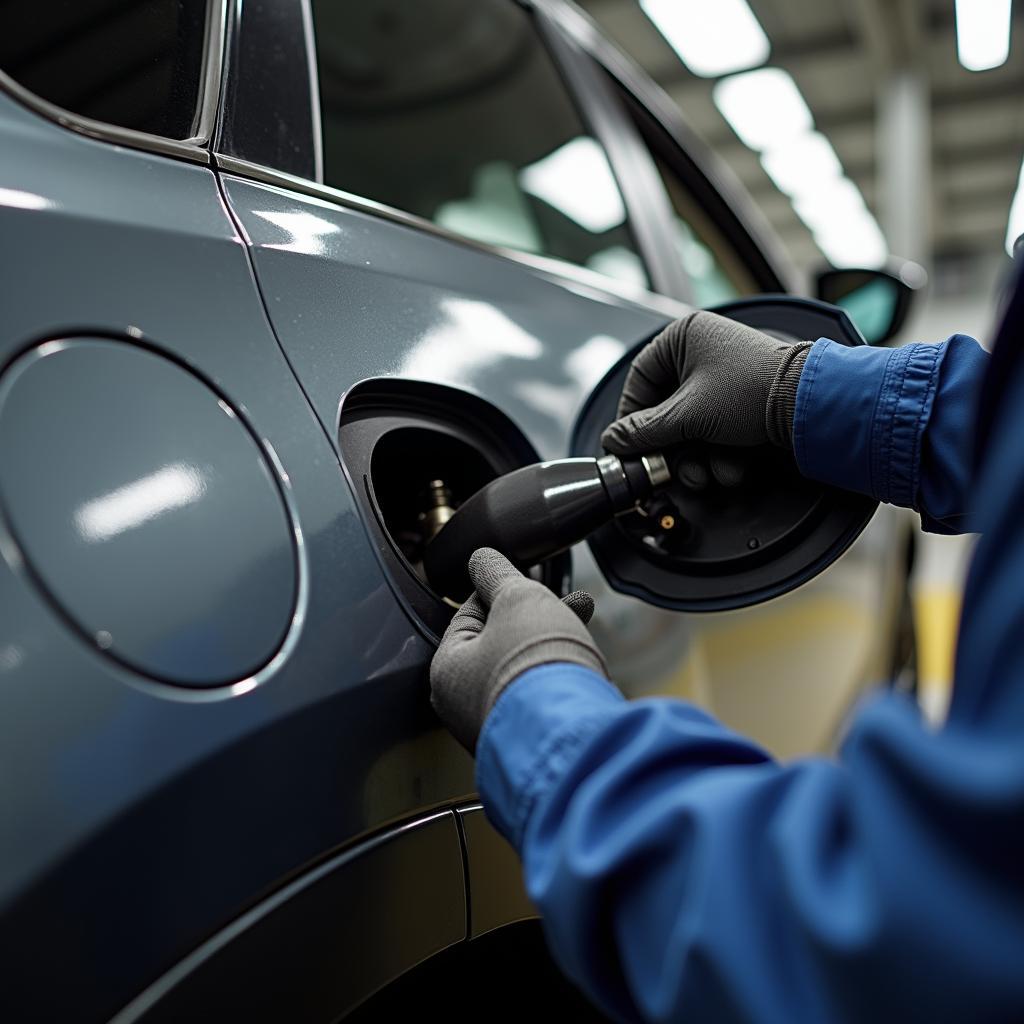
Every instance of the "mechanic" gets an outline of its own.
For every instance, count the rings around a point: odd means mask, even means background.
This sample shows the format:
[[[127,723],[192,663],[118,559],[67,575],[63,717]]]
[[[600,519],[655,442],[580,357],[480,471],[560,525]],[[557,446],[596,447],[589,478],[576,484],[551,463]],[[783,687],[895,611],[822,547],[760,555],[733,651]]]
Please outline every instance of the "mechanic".
[[[568,975],[613,1017],[634,1020],[826,1022],[884,1020],[1000,1022],[1024,1019],[1024,373],[1024,293],[1019,286],[1006,309],[992,357],[966,336],[891,350],[844,347],[827,339],[790,348],[745,326],[700,311],[672,324],[636,357],[604,445],[618,454],[649,452],[688,438],[741,447],[769,442],[791,448],[804,475],[917,510],[926,531],[982,531],[966,587],[951,708],[944,728],[930,729],[908,697],[885,691],[863,706],[850,727],[837,760],[806,758],[785,765],[691,704],[673,698],[626,701],[607,679],[605,664],[586,628],[594,602],[579,591],[562,602],[489,548],[476,552],[469,567],[477,592],[452,621],[431,667],[432,698],[442,718],[477,758],[477,783],[489,818],[521,854],[528,893],[541,913],[550,948]]]

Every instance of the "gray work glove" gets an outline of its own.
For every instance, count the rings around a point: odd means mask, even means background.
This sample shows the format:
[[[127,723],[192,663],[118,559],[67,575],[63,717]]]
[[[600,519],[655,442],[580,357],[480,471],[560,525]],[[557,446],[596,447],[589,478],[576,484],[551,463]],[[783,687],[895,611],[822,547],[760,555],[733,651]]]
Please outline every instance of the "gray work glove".
[[[635,357],[623,388],[617,419],[602,434],[603,447],[617,455],[650,453],[689,440],[729,446],[752,446],[769,442],[791,450],[794,412],[800,375],[811,342],[789,345],[752,328],[713,313],[695,311],[669,325]]]
[[[607,677],[604,661],[585,625],[593,615],[594,605],[591,595],[579,590],[560,600],[542,584],[524,577],[504,556],[490,547],[476,550],[469,561],[469,573],[476,592],[455,614],[432,661],[430,672],[432,705],[456,738],[472,753],[486,716],[505,687],[524,671],[551,662],[573,662]]]

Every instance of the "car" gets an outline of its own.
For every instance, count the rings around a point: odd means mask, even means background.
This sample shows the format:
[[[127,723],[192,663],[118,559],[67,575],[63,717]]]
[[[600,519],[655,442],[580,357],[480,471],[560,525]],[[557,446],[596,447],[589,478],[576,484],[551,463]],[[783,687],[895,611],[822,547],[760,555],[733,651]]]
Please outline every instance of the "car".
[[[577,1006],[547,960],[514,854],[488,823],[475,793],[472,761],[431,712],[426,668],[452,608],[417,572],[424,547],[457,504],[495,475],[538,460],[595,454],[631,355],[677,315],[710,305],[789,338],[824,329],[864,342],[842,311],[798,297],[806,288],[741,190],[692,134],[668,99],[564,0],[363,0],[229,4],[220,0],[14,2],[0,10],[0,735],[0,934],[5,953],[0,1013],[6,1020],[379,1019],[404,1000],[471,1016],[496,992],[502,1008]],[[863,500],[799,484],[791,467],[768,458],[752,471],[757,487],[680,499],[722,551],[698,560],[634,517],[534,570],[554,590],[583,585],[598,599],[594,629],[616,679],[629,694],[675,694],[698,699],[781,754],[827,748],[850,701],[893,667],[905,580],[902,520]],[[833,300],[884,292],[878,342],[897,331],[907,296],[894,275],[861,269],[823,277]],[[533,982],[505,994],[509,957]],[[660,578],[644,546],[666,544]]]

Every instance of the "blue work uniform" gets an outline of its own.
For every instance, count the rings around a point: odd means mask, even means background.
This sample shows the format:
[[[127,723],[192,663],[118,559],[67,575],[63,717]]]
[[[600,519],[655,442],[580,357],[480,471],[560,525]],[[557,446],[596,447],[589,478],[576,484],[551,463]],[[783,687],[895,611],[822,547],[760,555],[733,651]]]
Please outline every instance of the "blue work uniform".
[[[1019,355],[1024,306],[1020,291],[1013,298],[992,357],[968,337],[897,349],[847,348],[822,338],[810,350],[799,385],[794,426],[795,456],[805,475],[918,510],[925,529],[941,532],[982,531],[965,594],[951,711],[943,729],[930,728],[909,698],[884,691],[861,707],[835,760],[811,757],[784,764],[693,705],[677,699],[626,700],[606,680],[579,666],[553,663],[527,671],[504,690],[479,739],[477,781],[488,816],[521,854],[528,893],[540,911],[551,950],[569,976],[613,1017],[625,1020],[711,1022],[1024,1021],[1024,357]]]

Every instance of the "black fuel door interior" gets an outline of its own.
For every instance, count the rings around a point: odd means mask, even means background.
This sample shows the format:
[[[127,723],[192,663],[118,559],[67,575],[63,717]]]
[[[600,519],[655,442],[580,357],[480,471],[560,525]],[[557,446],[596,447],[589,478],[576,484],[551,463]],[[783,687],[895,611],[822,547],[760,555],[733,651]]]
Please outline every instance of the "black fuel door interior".
[[[710,474],[702,485],[680,480],[680,466],[710,457],[708,446],[685,444],[664,452],[673,473],[673,482],[644,508],[621,516],[592,534],[588,542],[599,566],[612,588],[659,606],[686,611],[714,611],[748,606],[795,589],[834,562],[865,528],[877,506],[876,500],[809,481],[799,473],[793,455],[773,446],[731,450],[743,461],[741,481],[725,487]],[[713,311],[791,342],[825,337],[850,346],[866,343],[846,313],[839,308],[814,300],[768,295],[718,306]],[[600,435],[615,417],[618,399],[635,350],[623,358],[595,388],[578,421],[572,448],[573,456],[602,455]]]

